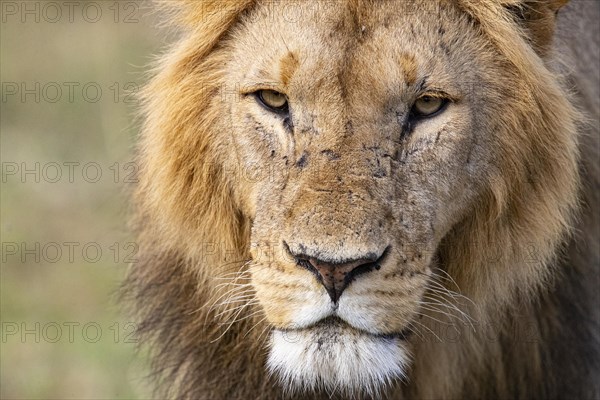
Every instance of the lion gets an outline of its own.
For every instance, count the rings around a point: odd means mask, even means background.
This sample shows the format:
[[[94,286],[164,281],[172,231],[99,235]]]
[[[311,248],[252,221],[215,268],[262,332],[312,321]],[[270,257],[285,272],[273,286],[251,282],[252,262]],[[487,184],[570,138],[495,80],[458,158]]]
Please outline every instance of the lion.
[[[138,314],[140,338],[152,351],[158,397],[194,399],[366,398],[409,399],[518,398],[598,398],[600,365],[598,274],[599,258],[598,187],[599,50],[598,2],[555,0],[471,0],[298,2],[249,0],[159,1],[159,11],[178,32],[177,41],[162,55],[142,96],[144,123],[138,147],[139,179],[134,196],[140,257],[130,268],[125,290]]]

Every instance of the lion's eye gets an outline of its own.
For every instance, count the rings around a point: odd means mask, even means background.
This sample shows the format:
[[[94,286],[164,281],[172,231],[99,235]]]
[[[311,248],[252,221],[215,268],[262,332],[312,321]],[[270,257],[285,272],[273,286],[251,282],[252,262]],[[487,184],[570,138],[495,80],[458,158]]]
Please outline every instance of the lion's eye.
[[[448,100],[443,98],[430,96],[424,96],[416,100],[411,111],[411,114],[416,117],[429,117],[433,116],[442,110],[448,102]]]
[[[288,102],[287,97],[283,94],[279,92],[272,90],[259,90],[256,94],[259,101],[263,105],[270,110],[275,112],[282,113],[288,113]]]

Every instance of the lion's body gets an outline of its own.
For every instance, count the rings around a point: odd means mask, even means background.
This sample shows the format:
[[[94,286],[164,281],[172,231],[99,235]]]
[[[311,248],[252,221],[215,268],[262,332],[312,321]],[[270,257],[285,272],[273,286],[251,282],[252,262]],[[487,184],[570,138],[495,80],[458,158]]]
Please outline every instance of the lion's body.
[[[524,40],[510,23],[500,17],[498,0],[461,0],[459,5],[415,6],[413,20],[437,10],[442,21],[412,25],[407,53],[394,59],[408,88],[421,76],[424,54],[430,54],[431,75],[482,83],[466,93],[479,101],[456,100],[441,116],[414,129],[412,137],[388,138],[387,103],[378,108],[363,107],[362,102],[376,105],[396,72],[395,65],[376,64],[397,41],[379,25],[388,24],[386,15],[407,15],[405,5],[392,1],[379,10],[368,1],[337,2],[314,18],[295,24],[255,11],[258,6],[249,1],[181,3],[179,8],[165,2],[185,31],[180,42],[163,59],[156,76],[145,92],[146,123],[140,151],[141,173],[136,199],[141,257],[131,270],[126,290],[134,299],[140,319],[140,334],[153,348],[164,395],[193,399],[279,399],[286,390],[285,378],[303,379],[306,388],[319,386],[310,380],[347,384],[365,378],[349,390],[359,397],[378,392],[390,398],[599,398],[600,390],[599,204],[600,104],[598,2],[577,0],[560,11],[555,35],[535,18],[522,16]],[[384,267],[351,284],[334,311],[352,326],[325,328],[307,322],[306,307],[327,317],[322,307],[330,299],[311,275],[284,259],[271,244],[293,239],[317,243],[320,231],[329,238],[341,237],[344,245],[326,247],[333,258],[347,258],[349,249],[373,250],[380,238],[388,238],[393,251]],[[260,113],[232,81],[243,86],[251,73],[268,74],[270,64],[253,65],[255,55],[276,58],[277,70],[291,100],[318,108],[305,114],[295,108],[292,144],[270,116]],[[450,278],[434,284],[457,287],[470,301],[459,301],[445,312],[421,310],[420,331],[407,342],[386,338],[380,363],[395,354],[388,369],[374,365],[390,385],[378,389],[376,376],[350,368],[344,378],[345,362],[364,360],[383,349],[379,336],[399,333],[416,314],[420,298],[454,300],[426,282],[440,270]],[[315,337],[319,350],[307,347],[302,351],[317,354],[332,332],[347,338],[323,346],[342,354],[351,341],[362,343],[354,358],[324,353],[322,366],[307,364],[297,371],[284,358]],[[433,25],[444,60],[436,67],[437,53],[410,43],[416,35],[432,32]],[[335,34],[347,53],[335,64],[341,49],[319,48]],[[330,398],[332,389],[293,393],[292,397]],[[327,87],[327,97],[312,97],[296,88],[312,86],[320,91]],[[365,310],[360,322],[350,300],[359,299]],[[271,329],[284,334],[283,344],[268,336]],[[363,221],[386,214],[377,226]],[[328,366],[339,372],[341,378],[328,376]],[[299,327],[297,340],[284,333]],[[346,32],[359,29],[357,42]],[[402,148],[392,156],[387,144]],[[455,318],[469,313],[471,322]],[[334,398],[349,392],[332,390]],[[346,12],[349,20],[335,21]],[[318,75],[329,68],[338,72]],[[244,134],[253,129],[261,135]]]

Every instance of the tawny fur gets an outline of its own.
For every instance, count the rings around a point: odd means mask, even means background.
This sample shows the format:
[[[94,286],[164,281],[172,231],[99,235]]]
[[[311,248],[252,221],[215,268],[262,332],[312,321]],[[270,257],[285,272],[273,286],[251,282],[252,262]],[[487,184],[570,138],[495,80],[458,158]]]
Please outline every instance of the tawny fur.
[[[256,399],[344,397],[346,392],[288,392],[278,379],[266,370],[269,330],[298,324],[301,292],[321,293],[312,276],[296,268],[277,246],[283,236],[321,241],[320,231],[345,243],[330,254],[342,256],[346,248],[373,249],[380,237],[390,237],[397,251],[378,277],[354,282],[348,296],[361,290],[378,311],[371,316],[373,333],[400,331],[418,311],[417,303],[436,282],[464,295],[448,313],[421,310],[423,327],[409,341],[411,360],[406,376],[381,389],[385,398],[599,398],[600,348],[598,336],[599,146],[598,29],[593,22],[600,10],[594,1],[576,1],[564,7],[564,0],[476,0],[413,2],[385,2],[354,0],[331,2],[320,16],[331,25],[310,22],[285,25],[307,49],[322,45],[323,38],[333,34],[349,56],[358,48],[376,52],[396,38],[372,41],[376,26],[395,23],[384,16],[404,13],[415,21],[413,32],[441,35],[439,39],[423,38],[422,45],[402,54],[380,54],[392,64],[361,63],[360,53],[333,65],[337,52],[312,54],[287,42],[267,12],[274,3],[247,0],[211,1],[163,1],[161,9],[181,31],[181,37],[162,58],[143,96],[145,123],[139,147],[140,183],[135,194],[140,258],[131,268],[124,292],[131,297],[140,321],[139,333],[152,350],[160,397],[199,399]],[[473,129],[472,139],[432,138],[422,129],[397,142],[399,152],[376,180],[373,164],[389,156],[383,149],[367,150],[374,126],[387,133],[387,122],[367,118],[382,98],[381,83],[397,75],[408,88],[421,78],[423,54],[440,55],[447,48],[449,60],[473,75],[473,95],[483,103],[449,110],[441,133]],[[291,143],[283,132],[236,111],[251,109],[244,88],[229,80],[247,73],[241,66],[261,53],[278,54],[278,46],[287,50],[256,74],[268,75],[276,64],[276,90],[293,92],[299,81],[321,97],[303,102],[321,109],[316,116],[297,114]],[[473,190],[453,202],[444,197],[458,188]],[[438,14],[441,19],[434,33],[426,21]],[[255,126],[261,129],[260,140],[244,134]],[[388,221],[399,223],[398,207],[406,212],[401,229]],[[401,183],[383,179],[391,171],[402,177]],[[475,124],[459,111],[467,109],[478,116]],[[385,201],[399,205],[386,216]],[[331,68],[317,83],[310,79]],[[333,186],[344,195],[327,192]],[[369,397],[358,389],[354,397]],[[397,311],[386,315],[386,306]]]

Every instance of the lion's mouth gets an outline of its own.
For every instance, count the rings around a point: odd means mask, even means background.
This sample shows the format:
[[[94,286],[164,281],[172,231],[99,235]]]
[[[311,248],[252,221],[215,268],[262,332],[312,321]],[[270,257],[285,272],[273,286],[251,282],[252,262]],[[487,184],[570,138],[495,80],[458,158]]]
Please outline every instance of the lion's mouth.
[[[374,333],[359,329],[352,326],[342,319],[336,316],[329,316],[309,326],[303,327],[299,329],[292,328],[286,329],[276,329],[291,338],[296,334],[311,332],[317,334],[321,337],[331,333],[331,336],[327,339],[336,340],[341,337],[339,333],[346,330],[355,334],[372,338],[386,340],[397,340],[406,341],[413,335],[413,329],[408,327],[399,332],[383,333]]]

